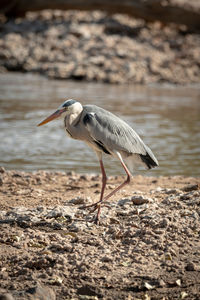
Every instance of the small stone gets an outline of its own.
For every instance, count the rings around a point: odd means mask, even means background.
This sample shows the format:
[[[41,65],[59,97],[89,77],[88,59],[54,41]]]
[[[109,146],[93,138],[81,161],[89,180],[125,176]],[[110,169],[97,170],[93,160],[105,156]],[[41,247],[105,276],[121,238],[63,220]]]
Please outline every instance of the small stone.
[[[66,173],[68,174],[66,175],[71,176],[75,176],[77,174],[73,171],[70,171]]]
[[[112,257],[106,256],[105,256],[101,258],[101,261],[104,262],[112,262]]]
[[[167,284],[161,279],[159,282],[159,286],[162,287],[163,287]]]
[[[128,198],[123,198],[119,200],[118,203],[119,206],[123,206],[130,202],[130,199]]]
[[[148,198],[146,198],[143,196],[132,196],[131,201],[132,201],[134,205],[143,205],[141,204],[152,202],[152,199]]]
[[[92,201],[89,201],[92,199],[89,197],[81,197],[77,196],[79,197],[74,198],[69,201],[69,203],[71,203],[75,205],[81,204],[85,204]]]
[[[159,181],[156,179],[151,181],[153,182],[151,183],[157,183]]]
[[[48,213],[46,215],[47,218],[57,218],[62,216],[72,219],[74,215],[74,212],[72,208],[70,207],[66,207],[59,206],[49,209]]]
[[[12,237],[13,241],[19,242],[20,240],[20,236],[16,235],[13,235]]]
[[[159,228],[166,228],[167,227],[169,223],[168,219],[164,218],[163,221],[162,219],[158,225]]]
[[[61,277],[57,276],[52,276],[54,277],[50,280],[50,284],[55,285],[61,285],[63,281],[63,279]],[[47,298],[43,299],[45,300]]]
[[[187,194],[184,194],[180,196],[180,200],[190,200],[191,199],[191,195]]]
[[[6,294],[0,294],[0,300],[14,300],[13,296],[9,293],[4,293]]]
[[[166,253],[165,256],[165,261],[172,261],[172,257],[170,253]]]
[[[165,192],[167,194],[177,194],[179,191],[176,189],[166,189]]]
[[[187,297],[189,295],[184,291],[182,292],[181,293],[181,299],[183,299]]]
[[[179,286],[181,286],[181,280],[179,278],[177,281],[176,279],[176,284]]]
[[[185,266],[185,270],[188,271],[195,271],[195,265],[191,262],[187,263],[187,265]]]
[[[145,289],[151,290],[155,288],[155,286],[153,286],[150,284],[146,282],[145,281],[144,286],[147,288]]]
[[[191,184],[189,185],[188,185],[182,188],[182,191],[186,192],[195,191],[193,190],[198,190],[198,184]]]
[[[5,173],[5,168],[1,166],[0,169],[0,173]]]
[[[88,180],[88,176],[86,175],[82,175],[81,174],[80,179],[86,181]]]
[[[48,299],[49,300],[55,300],[56,298],[54,291],[50,288],[39,284],[35,287],[31,288],[26,291],[28,293],[26,294],[31,294],[30,299],[32,300],[37,299],[44,300]]]

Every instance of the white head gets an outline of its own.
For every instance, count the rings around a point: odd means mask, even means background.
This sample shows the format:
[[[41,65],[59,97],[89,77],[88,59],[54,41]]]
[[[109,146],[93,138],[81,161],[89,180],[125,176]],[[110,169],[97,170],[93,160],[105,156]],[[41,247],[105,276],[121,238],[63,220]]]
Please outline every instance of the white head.
[[[56,111],[40,123],[36,126],[40,126],[45,124],[49,122],[62,116],[63,117],[67,116],[65,115],[78,114],[76,115],[80,114],[83,108],[80,102],[77,101],[72,99],[68,99],[70,100],[66,100],[63,104],[60,105]]]

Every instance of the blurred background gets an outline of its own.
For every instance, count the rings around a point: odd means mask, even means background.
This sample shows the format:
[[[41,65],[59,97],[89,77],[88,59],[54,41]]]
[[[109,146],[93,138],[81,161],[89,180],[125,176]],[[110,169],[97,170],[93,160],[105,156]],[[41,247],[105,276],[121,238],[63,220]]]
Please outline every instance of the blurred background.
[[[109,1],[75,0],[7,1],[0,1],[0,165],[6,168],[31,171],[40,169],[51,170],[75,171],[81,173],[97,173],[100,169],[94,153],[85,144],[66,137],[61,119],[40,128],[35,126],[51,113],[66,99],[73,98],[85,104],[95,104],[111,111],[128,122],[151,148],[160,162],[160,167],[152,171],[139,173],[147,175],[176,175],[199,176],[200,162],[200,2],[180,0],[158,1],[152,0],[122,1]],[[105,157],[105,165],[110,175],[124,174],[120,164]]]

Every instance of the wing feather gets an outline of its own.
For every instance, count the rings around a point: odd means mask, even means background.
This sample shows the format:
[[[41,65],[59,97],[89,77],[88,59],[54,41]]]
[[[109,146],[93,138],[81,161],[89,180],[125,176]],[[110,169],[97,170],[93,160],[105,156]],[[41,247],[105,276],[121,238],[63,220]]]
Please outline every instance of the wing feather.
[[[108,151],[113,152],[119,151],[125,152],[128,154],[140,154],[145,155],[147,151],[146,150],[146,146],[136,132],[125,122],[113,114],[105,110],[94,105],[87,105],[83,107],[85,113],[83,118],[83,122],[90,135],[95,141],[99,141],[105,146]]]

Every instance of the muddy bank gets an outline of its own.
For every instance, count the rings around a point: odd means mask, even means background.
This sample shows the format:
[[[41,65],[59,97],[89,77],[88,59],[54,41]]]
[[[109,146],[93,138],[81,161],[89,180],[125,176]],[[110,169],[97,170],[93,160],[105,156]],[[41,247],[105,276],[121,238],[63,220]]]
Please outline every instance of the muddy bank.
[[[6,21],[1,17],[0,32],[0,69],[2,73],[8,70],[27,72],[36,72],[52,78],[107,82],[108,83],[137,83],[141,84],[162,83],[185,84],[200,83],[200,66],[199,62],[200,44],[200,36],[198,32],[192,32],[183,26],[162,26],[160,22],[150,23],[119,14],[110,16],[98,11],[91,12],[67,11],[45,11],[38,13],[27,13],[26,17]]]
[[[88,210],[81,207],[98,200],[100,189],[100,175],[80,175],[75,173],[51,172],[40,171],[32,173],[13,171],[6,171],[1,167],[0,180],[0,203],[1,207],[0,218],[0,272],[1,293],[8,293],[11,299],[35,299],[40,296],[44,299],[67,299],[195,299],[199,299],[200,289],[200,248],[199,244],[200,228],[200,201],[199,178],[177,176],[173,177],[147,177],[135,176],[131,185],[113,197],[109,204],[110,208],[106,207],[102,209],[101,225],[97,226],[91,222],[93,215]],[[106,193],[122,181],[122,177],[110,177]]]

